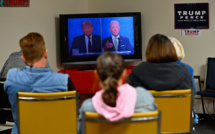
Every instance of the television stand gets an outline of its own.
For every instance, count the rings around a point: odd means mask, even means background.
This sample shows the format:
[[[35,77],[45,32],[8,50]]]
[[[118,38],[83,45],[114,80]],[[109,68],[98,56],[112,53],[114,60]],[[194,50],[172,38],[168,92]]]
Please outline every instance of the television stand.
[[[96,65],[86,65],[86,67],[80,68],[76,70],[81,71],[88,71],[92,70],[92,71],[96,69]]]
[[[94,73],[95,67],[93,69],[91,65],[89,68],[85,67],[77,69],[70,69],[60,70],[59,73],[61,73],[68,74],[73,83],[75,87],[78,91],[80,93],[94,93],[100,90],[101,89],[100,85],[97,80]],[[127,74],[129,75],[131,73],[132,69],[135,66],[126,66],[127,70]]]

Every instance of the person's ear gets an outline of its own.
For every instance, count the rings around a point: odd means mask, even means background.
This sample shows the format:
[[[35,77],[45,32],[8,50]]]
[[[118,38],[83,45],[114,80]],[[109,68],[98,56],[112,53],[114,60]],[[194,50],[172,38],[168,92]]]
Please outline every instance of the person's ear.
[[[98,80],[99,80],[99,78],[97,70],[94,70],[95,79]]]
[[[127,76],[127,69],[124,69],[122,73],[123,78],[124,77]]]
[[[124,69],[121,75],[121,77],[123,81],[124,84],[127,80],[127,69]]]
[[[44,53],[44,56],[46,60],[48,56],[48,50],[46,49]]]
[[[26,65],[27,63],[23,55],[22,54],[21,58]]]
[[[99,82],[100,87],[103,88],[102,82],[100,81],[99,76],[97,70],[94,70],[95,81],[94,86],[97,86]]]

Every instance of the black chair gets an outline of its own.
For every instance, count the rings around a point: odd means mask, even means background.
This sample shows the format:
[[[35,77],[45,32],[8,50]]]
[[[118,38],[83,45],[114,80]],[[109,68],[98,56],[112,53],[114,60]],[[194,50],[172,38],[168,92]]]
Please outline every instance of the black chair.
[[[7,93],[4,91],[4,83],[6,79],[4,78],[0,78],[0,124],[5,124],[7,120],[8,121],[13,121],[12,115],[10,102],[9,102]]]
[[[200,91],[196,94],[201,96],[202,106],[203,112],[205,115],[205,109],[204,100],[213,100],[213,104],[214,103],[215,97],[215,58],[213,58],[209,57],[208,59],[207,57],[207,62],[206,73],[204,85],[204,90],[201,90],[201,85],[200,87]],[[199,80],[199,84],[200,82],[200,77],[198,78]]]

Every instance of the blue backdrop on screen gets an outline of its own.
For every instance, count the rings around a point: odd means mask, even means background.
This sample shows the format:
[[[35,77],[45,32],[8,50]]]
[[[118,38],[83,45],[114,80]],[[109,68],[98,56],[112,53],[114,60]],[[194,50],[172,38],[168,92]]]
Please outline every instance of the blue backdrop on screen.
[[[71,47],[73,39],[76,37],[84,34],[82,28],[82,24],[83,22],[88,20],[92,22],[93,28],[94,28],[92,34],[100,35],[102,39],[103,39],[111,35],[112,34],[109,29],[109,25],[112,20],[116,20],[119,21],[120,25],[120,31],[119,33],[120,35],[128,37],[132,46],[134,46],[134,34],[133,29],[134,31],[133,22],[133,17],[108,17],[106,18],[80,18],[68,19],[68,34],[69,52]]]
[[[102,19],[98,18],[77,18],[73,19],[68,19],[68,34],[69,50],[70,50],[72,42],[75,36],[76,37],[84,34],[82,28],[82,24],[84,21],[88,21],[88,20],[92,22],[93,27],[93,31],[92,34],[100,35],[101,37],[101,26],[100,28],[101,23],[100,20]]]
[[[120,25],[120,30],[119,35],[125,36],[129,38],[131,45],[134,46],[134,39],[133,24],[133,17],[110,17],[106,18],[102,18],[102,39],[109,37],[112,33],[110,32],[109,27],[110,22],[114,20],[118,21]]]

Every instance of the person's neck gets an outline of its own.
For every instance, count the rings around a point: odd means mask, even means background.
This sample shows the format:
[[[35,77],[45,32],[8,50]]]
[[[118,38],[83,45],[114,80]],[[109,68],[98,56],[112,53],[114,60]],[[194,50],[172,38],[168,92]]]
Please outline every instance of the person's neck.
[[[119,33],[118,35],[111,35],[115,38],[119,37]]]
[[[86,35],[84,36],[88,37],[92,37],[92,34],[88,36]]]
[[[121,77],[118,81],[118,87],[122,85],[123,85],[123,79]]]
[[[117,84],[117,88],[123,85],[123,79],[121,77],[117,82],[118,86]],[[104,87],[101,81],[100,80],[100,85],[102,88],[103,90],[104,88]]]
[[[38,68],[46,68],[46,59],[44,58],[40,59],[42,60],[37,61],[32,64],[27,64],[30,66],[32,66]]]

